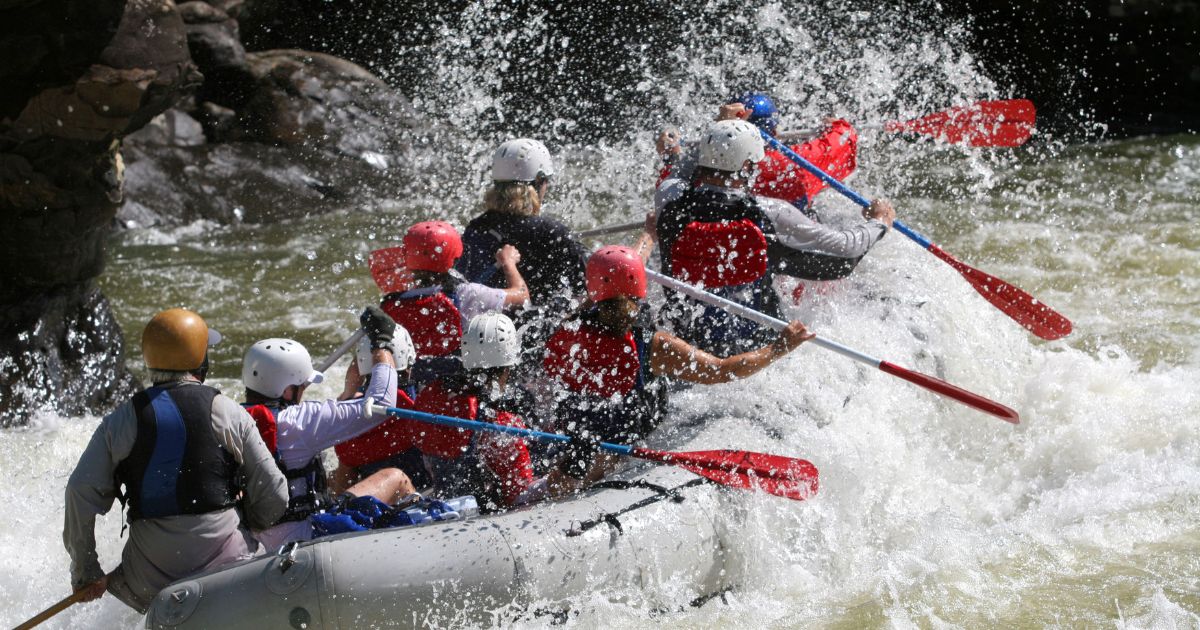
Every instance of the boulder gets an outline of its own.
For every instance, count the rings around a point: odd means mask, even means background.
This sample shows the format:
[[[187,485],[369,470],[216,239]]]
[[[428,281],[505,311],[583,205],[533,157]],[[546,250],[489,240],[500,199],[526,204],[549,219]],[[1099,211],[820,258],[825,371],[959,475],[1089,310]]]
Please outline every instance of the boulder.
[[[93,282],[104,267],[106,241],[123,194],[125,171],[121,140],[169,108],[182,93],[198,84],[202,77],[191,62],[183,20],[171,0],[28,0],[0,4],[0,76],[5,85],[0,101],[0,313],[0,425],[21,423],[39,409],[62,413],[103,412],[130,391],[135,382],[124,366],[123,337],[107,302]]]

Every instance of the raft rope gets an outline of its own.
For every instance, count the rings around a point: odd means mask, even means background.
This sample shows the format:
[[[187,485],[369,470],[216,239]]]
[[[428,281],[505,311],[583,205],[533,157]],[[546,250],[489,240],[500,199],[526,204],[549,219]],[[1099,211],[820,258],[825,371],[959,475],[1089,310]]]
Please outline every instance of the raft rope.
[[[618,517],[633,511],[667,499],[679,504],[687,499],[679,491],[711,482],[705,478],[699,477],[673,488],[669,488],[641,480],[630,481],[622,480],[614,480],[602,481],[592,485],[589,489],[611,489],[624,490],[634,488],[640,488],[652,490],[656,493],[615,512],[606,513],[594,519],[580,522],[565,533],[569,537],[577,537],[601,524],[607,524],[621,534],[625,533]]]

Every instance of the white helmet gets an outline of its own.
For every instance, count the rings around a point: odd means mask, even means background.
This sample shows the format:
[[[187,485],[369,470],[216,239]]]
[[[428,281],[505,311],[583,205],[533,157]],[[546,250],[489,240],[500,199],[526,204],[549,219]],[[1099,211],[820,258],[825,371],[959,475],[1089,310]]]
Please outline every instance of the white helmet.
[[[726,120],[717,122],[710,126],[700,148],[698,165],[726,172],[736,172],[741,170],[746,160],[756,163],[764,159],[765,155],[764,142],[757,127],[745,120]]]
[[[392,339],[393,355],[398,370],[402,370],[410,368],[416,360],[415,348],[408,332],[403,326],[397,325]],[[370,339],[364,336],[360,341],[356,349],[356,361],[360,375],[366,376],[371,373],[373,365],[372,349]]]
[[[486,312],[472,318],[463,334],[461,345],[462,366],[467,370],[484,368],[503,367],[518,364],[520,357],[520,340],[514,325],[510,318],[498,312]]]
[[[314,370],[310,354],[302,344],[289,339],[273,338],[257,342],[248,349],[243,362],[242,381],[246,388],[271,398],[280,398],[288,386],[322,382],[325,375]]]
[[[555,174],[549,151],[542,142],[532,139],[521,138],[503,142],[494,154],[492,161],[492,180],[499,182],[532,182],[541,177],[550,177]]]

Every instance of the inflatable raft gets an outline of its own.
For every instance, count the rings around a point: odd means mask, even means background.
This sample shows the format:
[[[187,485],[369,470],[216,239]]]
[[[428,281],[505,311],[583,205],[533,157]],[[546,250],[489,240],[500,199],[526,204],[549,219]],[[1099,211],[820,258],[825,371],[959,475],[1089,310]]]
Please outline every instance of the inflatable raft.
[[[678,608],[726,590],[722,540],[715,517],[722,510],[721,527],[728,528],[730,503],[721,489],[681,469],[668,466],[634,466],[578,496],[504,513],[402,528],[352,533],[318,539],[174,583],[158,593],[146,616],[148,628],[364,628],[493,623],[549,614],[564,614],[569,599],[587,592],[620,601],[635,593],[644,598],[636,604],[652,608]]]

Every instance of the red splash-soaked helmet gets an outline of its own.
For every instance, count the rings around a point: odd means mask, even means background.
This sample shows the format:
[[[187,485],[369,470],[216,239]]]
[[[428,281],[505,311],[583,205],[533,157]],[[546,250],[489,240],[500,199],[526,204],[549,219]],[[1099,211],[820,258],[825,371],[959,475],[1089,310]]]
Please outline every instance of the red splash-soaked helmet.
[[[589,298],[594,302],[599,302],[613,297],[624,296],[640,299],[645,298],[647,291],[647,280],[642,259],[632,248],[621,246],[605,246],[591,255],[586,264],[586,282]]]
[[[442,273],[449,271],[453,264],[463,253],[462,241],[456,229],[448,223],[441,221],[428,221],[415,224],[408,230],[403,239],[405,265],[411,271],[428,271]]]

